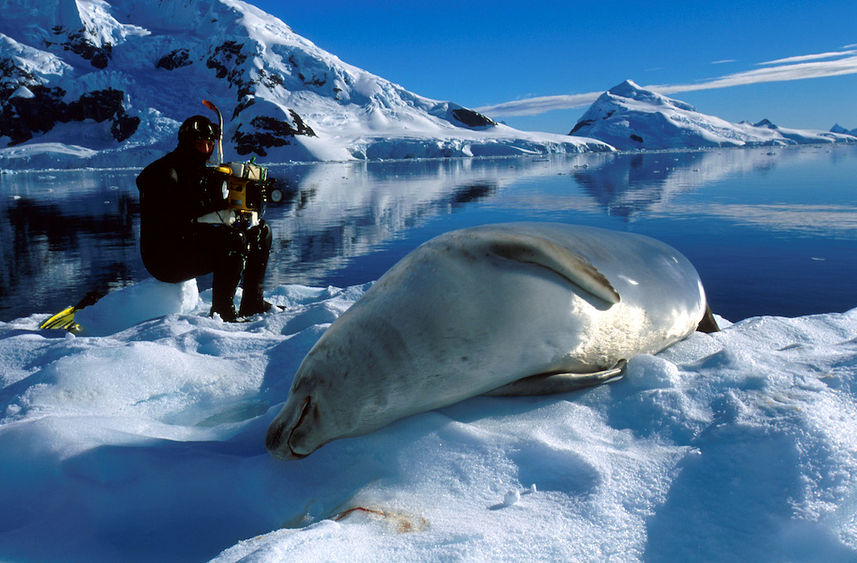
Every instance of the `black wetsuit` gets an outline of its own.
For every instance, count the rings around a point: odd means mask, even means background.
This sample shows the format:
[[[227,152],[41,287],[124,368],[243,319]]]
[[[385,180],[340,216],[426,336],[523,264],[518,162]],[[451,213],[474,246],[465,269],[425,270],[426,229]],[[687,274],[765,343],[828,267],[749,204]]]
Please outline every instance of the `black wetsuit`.
[[[246,230],[224,225],[198,223],[197,218],[210,212],[227,209],[227,203],[223,196],[220,181],[205,181],[211,175],[205,164],[205,156],[181,144],[175,150],[147,166],[137,178],[141,207],[141,253],[143,262],[149,273],[161,281],[175,283],[213,272],[213,299],[212,312],[218,312],[226,321],[234,318],[232,300],[243,271],[244,279],[241,315],[254,314],[266,310],[261,293],[272,239],[270,228],[262,220],[258,226]]]

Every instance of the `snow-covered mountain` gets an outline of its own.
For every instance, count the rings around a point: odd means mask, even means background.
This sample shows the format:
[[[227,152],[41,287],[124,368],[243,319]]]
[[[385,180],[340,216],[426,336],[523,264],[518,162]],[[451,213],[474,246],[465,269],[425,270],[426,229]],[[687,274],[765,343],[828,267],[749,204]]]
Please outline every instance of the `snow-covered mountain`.
[[[298,35],[278,19],[240,0],[109,0],[0,0],[0,160],[5,168],[53,165],[139,165],[174,146],[178,124],[192,114],[215,116],[200,103],[203,98],[213,101],[224,113],[224,147],[227,158],[263,157],[266,161],[331,160],[433,156],[464,156],[612,150],[602,142],[545,133],[520,132],[455,103],[428,99],[346,63]]]
[[[570,135],[579,135],[600,139],[621,150],[776,145],[843,142],[857,142],[854,137],[836,132],[790,129],[779,127],[767,120],[752,124],[746,122],[732,123],[716,117],[700,113],[691,105],[642,88],[630,80],[626,80],[600,96],[572,128]]]

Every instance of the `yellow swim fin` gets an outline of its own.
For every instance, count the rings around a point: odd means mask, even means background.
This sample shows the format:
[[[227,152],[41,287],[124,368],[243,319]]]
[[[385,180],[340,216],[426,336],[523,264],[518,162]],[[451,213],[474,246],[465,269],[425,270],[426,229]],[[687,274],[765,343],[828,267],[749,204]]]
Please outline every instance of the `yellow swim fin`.
[[[77,325],[74,321],[74,314],[77,310],[74,306],[70,306],[65,309],[55,314],[40,325],[39,329],[65,329],[74,332],[73,328]]]
[[[70,306],[55,314],[42,323],[39,328],[42,329],[64,329],[76,334],[82,331],[82,327],[74,321],[75,312],[88,306],[96,302],[103,294],[103,292],[94,291],[89,293],[80,301],[76,305]]]

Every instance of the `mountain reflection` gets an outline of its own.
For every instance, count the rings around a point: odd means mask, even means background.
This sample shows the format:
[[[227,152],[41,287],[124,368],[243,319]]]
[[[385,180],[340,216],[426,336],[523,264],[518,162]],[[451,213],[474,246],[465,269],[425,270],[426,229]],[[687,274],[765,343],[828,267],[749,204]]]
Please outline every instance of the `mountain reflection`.
[[[775,166],[777,154],[769,149],[761,150],[745,150],[690,151],[686,152],[620,154],[600,167],[575,168],[572,177],[590,197],[610,215],[630,220],[655,208],[662,208],[679,195],[727,177],[754,172],[763,173]]]
[[[34,175],[30,174],[0,176],[0,315],[4,319],[45,311],[72,304],[89,290],[105,291],[141,279],[143,272],[137,248],[139,206],[136,193],[127,189],[128,173],[81,171]],[[82,281],[87,289],[80,293]]]
[[[275,242],[267,278],[272,285],[287,283],[321,284],[335,271],[357,256],[364,256],[436,216],[451,213],[489,198],[502,186],[510,183],[519,175],[504,168],[462,160],[403,162],[343,163],[309,166],[279,167],[269,172],[294,189],[285,205],[268,207],[265,218],[273,228]]]

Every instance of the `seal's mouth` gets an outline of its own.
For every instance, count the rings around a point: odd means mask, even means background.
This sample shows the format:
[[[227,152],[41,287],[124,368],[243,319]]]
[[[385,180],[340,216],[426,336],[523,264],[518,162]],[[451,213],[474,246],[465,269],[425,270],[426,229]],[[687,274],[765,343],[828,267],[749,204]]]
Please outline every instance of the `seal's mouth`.
[[[304,401],[301,409],[301,413],[297,421],[290,431],[286,444],[292,457],[298,459],[306,457],[309,453],[302,453],[296,452],[292,445],[292,442],[295,436],[295,433],[302,424],[312,408],[311,396],[307,396]]]

